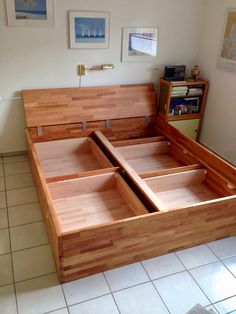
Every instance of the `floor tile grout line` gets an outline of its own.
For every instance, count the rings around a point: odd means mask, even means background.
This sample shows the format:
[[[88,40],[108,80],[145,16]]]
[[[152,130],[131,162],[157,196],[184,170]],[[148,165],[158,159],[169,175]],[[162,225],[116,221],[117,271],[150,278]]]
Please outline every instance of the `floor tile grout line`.
[[[15,278],[13,262],[13,253],[26,250],[37,247],[45,245],[49,244],[47,243],[37,246],[32,247],[16,251],[13,252],[12,248],[11,239],[10,225],[9,212],[9,207],[14,207],[19,206],[24,204],[22,204],[14,206],[9,206],[8,204],[7,191],[10,191],[11,189],[8,189],[7,189],[6,185],[6,181],[5,168],[3,163],[3,171],[4,177],[3,175],[4,181],[5,190],[6,206],[7,212],[8,228],[5,229],[8,229],[9,238],[10,252],[12,267],[13,284],[12,282],[14,288],[15,298],[17,313],[19,313],[18,303],[17,298],[16,288],[16,284],[20,284],[19,283],[38,278],[43,277],[43,276],[39,276],[26,279],[27,280],[18,281],[16,282]],[[50,273],[46,274],[44,274],[44,276],[49,275]],[[65,301],[66,306],[67,304],[66,299]],[[39,203],[37,202],[31,202],[34,203]],[[16,189],[12,189],[12,190],[18,190]],[[56,274],[53,272],[53,273],[50,274]],[[29,187],[31,186],[26,186]],[[24,188],[26,187],[21,187]],[[33,223],[28,223],[31,224]],[[64,296],[64,291],[63,294]],[[64,298],[65,299],[65,295]]]
[[[219,261],[223,261],[229,258],[236,257],[236,253],[226,257],[223,257],[221,258],[216,255],[216,253],[214,253],[214,252],[210,247],[207,242],[206,244],[207,246],[213,254],[217,257]]]
[[[33,173],[29,170],[22,172],[16,172],[13,174],[6,174],[5,177],[11,177],[21,175],[29,174]],[[10,165],[12,164],[8,164],[6,165]]]
[[[27,155],[27,150],[19,150],[21,151],[6,152],[0,153],[2,154],[2,158],[7,157],[11,157],[18,156]]]
[[[38,203],[40,205],[39,199],[38,201],[24,203],[16,205],[10,206],[6,206],[9,208],[13,208],[23,206],[25,205]]]
[[[69,307],[66,297],[65,292],[63,286],[63,285],[61,282],[60,284],[64,298],[66,306],[68,310],[69,313],[69,311],[68,307]]]
[[[43,222],[44,224],[44,220],[42,218],[41,220],[37,220],[27,223],[20,224],[16,225],[9,225],[9,228],[24,227],[22,226],[30,225],[36,223]],[[3,229],[5,229],[4,227]],[[0,230],[2,230],[1,228]]]
[[[24,156],[26,157],[21,160],[19,160],[7,161],[3,160],[3,164],[11,164],[23,162],[29,162],[28,156],[26,155],[19,155],[16,157],[23,156]],[[12,157],[10,158],[15,157],[17,156],[10,156]],[[4,158],[6,158],[5,156]]]
[[[16,285],[24,282],[25,282],[36,279],[44,277],[55,274],[56,276],[57,274],[57,272],[53,271],[55,272],[50,272],[45,274],[33,277],[28,278],[23,280],[17,281],[12,282]]]
[[[67,310],[69,314],[69,310],[67,306],[63,306],[65,307],[62,307],[58,309],[47,312],[43,312],[42,314],[49,314],[54,313],[58,311],[60,311],[66,309],[67,309]]]
[[[227,300],[231,299],[232,298],[236,297],[236,293],[235,295],[231,296],[216,302],[211,305],[214,305],[215,307],[215,305]],[[232,311],[235,311],[236,309],[234,310]]]
[[[35,246],[25,248],[18,250],[13,250],[15,251],[12,250],[13,255],[15,253],[16,253],[32,249],[37,248],[48,245],[50,245],[50,244],[49,240],[47,243],[40,244]]]
[[[9,226],[10,229],[14,229],[19,227],[23,227],[29,225],[37,224],[41,222],[43,222],[43,220],[39,221],[36,221],[28,223],[17,225],[13,226]]]
[[[234,275],[234,274],[227,266],[227,264],[226,266],[222,260],[220,262],[222,263],[224,267],[226,267],[227,270],[232,274],[235,279],[236,279],[236,275]]]
[[[8,156],[4,156],[3,158],[3,164],[9,164],[21,162],[28,161],[28,157],[27,154],[24,154],[20,155]],[[20,160],[14,161],[16,160],[12,161],[8,161],[4,160],[4,158],[9,158],[10,156],[10,158],[14,157],[18,157],[21,156],[26,156],[25,160],[24,158],[21,160]]]
[[[205,263],[201,265],[189,268],[186,267],[182,261],[181,262],[184,266],[186,270],[191,271],[189,270],[193,270],[200,267],[209,265],[220,261],[217,257],[217,260],[215,261]],[[179,260],[180,259],[181,260],[176,253],[175,251],[175,253]]]
[[[233,257],[235,256],[236,258],[236,254],[231,256],[220,259],[208,245],[208,243],[205,244],[209,249],[215,256],[218,260],[217,261],[206,264],[193,268],[192,268],[188,270],[192,270],[199,267],[205,266],[211,264],[220,262],[233,276],[236,280],[236,277],[231,271],[224,263],[223,261],[226,259],[231,258],[229,257]],[[236,296],[236,295],[234,295],[216,302],[211,304],[213,305],[219,303],[223,301],[231,298],[235,296]],[[191,276],[191,273],[190,274]]]
[[[217,256],[215,252],[213,251],[209,245],[209,243],[206,243],[206,245],[211,252],[216,256],[218,260],[221,260],[221,258]]]
[[[68,305],[68,308],[70,308],[70,307],[85,303],[90,301],[95,300],[102,297],[106,296],[111,295],[110,291],[109,293],[103,294],[99,296],[84,300],[85,301],[78,302]]]
[[[54,310],[46,312],[41,313],[44,314],[49,314],[54,313],[61,310],[67,309],[67,310],[69,314],[69,308],[67,307],[64,307]]]
[[[172,273],[168,275],[166,275],[156,278],[151,279],[151,278],[148,274],[148,278],[149,277],[151,281],[160,280],[158,279],[163,279],[172,275],[180,274],[181,273],[185,271],[185,269],[183,270]],[[142,262],[144,261],[140,261],[140,262],[145,270],[146,271],[145,267]],[[153,258],[158,257],[160,256],[156,256]],[[164,255],[159,255],[162,256]]]
[[[42,220],[38,220],[40,221],[34,221],[24,224],[22,224],[14,226],[9,226],[10,229],[15,229],[19,227],[24,227],[30,225],[39,224],[41,222],[45,222]],[[5,227],[4,229],[6,229]]]
[[[10,248],[11,264],[12,275],[15,298],[16,309],[17,313],[19,313],[17,297],[16,288],[14,283],[15,281],[14,267],[13,262],[12,248],[11,241],[11,237],[9,225],[9,215],[8,208],[7,193],[6,188],[5,171],[5,167],[3,163],[4,184],[5,188],[5,194],[7,210],[8,229],[9,243]]]
[[[11,191],[18,190],[30,187],[35,187],[35,184],[30,184],[32,185],[21,186],[23,187],[10,188],[9,190],[7,187],[6,191]]]
[[[135,287],[148,283],[152,282],[149,280],[147,280],[147,281],[133,285],[132,285],[128,287],[116,290],[111,292],[112,293],[114,293],[129,289]]]
[[[216,314],[220,314],[218,310],[215,308],[214,304],[212,304],[207,306],[204,308],[211,307],[209,306],[213,307],[213,309]],[[209,310],[208,309],[208,311],[209,311]],[[228,314],[228,313],[227,312],[227,314]]]
[[[210,305],[214,305],[213,304],[210,299],[206,294],[204,291],[192,275],[188,269],[187,269],[182,261],[176,253],[175,254],[178,259],[182,264],[185,268],[188,273],[200,289],[210,303],[207,305],[206,306]],[[200,265],[199,267],[201,267]]]
[[[120,310],[114,296],[110,286],[106,277],[105,272],[102,273],[105,280],[107,284],[109,289],[114,302],[117,308],[119,314],[121,314]]]
[[[153,281],[146,270],[143,264],[142,265],[142,261],[140,261],[140,263],[143,269],[150,280],[150,281],[152,284],[155,290],[163,303],[168,312],[169,314],[170,312],[170,311],[167,305],[160,294],[155,285],[153,282]]]
[[[97,299],[101,297],[105,296],[118,292],[125,290],[127,290],[134,287],[140,286],[146,283],[152,283],[151,279],[150,281],[149,279],[148,281],[134,285],[133,285],[129,287],[117,290],[116,291],[107,293],[100,296],[99,296],[85,300],[81,302],[77,302],[67,306],[69,306],[69,307],[80,304],[80,303],[84,303],[92,300]],[[108,285],[110,292],[111,290],[109,284]],[[62,286],[64,285],[63,283]],[[159,296],[159,293],[158,294]]]
[[[7,208],[9,208],[15,207],[22,206],[35,203],[39,203],[39,201],[34,201],[32,202],[22,203],[14,205],[9,206],[8,204]]]

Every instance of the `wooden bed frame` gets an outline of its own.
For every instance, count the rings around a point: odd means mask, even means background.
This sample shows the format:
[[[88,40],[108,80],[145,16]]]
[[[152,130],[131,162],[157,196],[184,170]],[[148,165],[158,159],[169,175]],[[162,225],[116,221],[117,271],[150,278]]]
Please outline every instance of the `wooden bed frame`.
[[[26,112],[28,149],[33,173],[59,276],[61,283],[96,273],[119,266],[236,234],[236,168],[196,142],[185,136],[157,116],[154,95],[154,88],[151,84],[101,87],[31,90],[23,90],[24,107]]]

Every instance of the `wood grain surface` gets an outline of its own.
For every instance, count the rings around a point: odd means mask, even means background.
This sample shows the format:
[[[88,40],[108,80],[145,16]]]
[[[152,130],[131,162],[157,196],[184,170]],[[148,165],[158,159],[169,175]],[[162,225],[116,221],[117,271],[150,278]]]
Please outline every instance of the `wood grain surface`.
[[[22,91],[27,124],[28,127],[56,125],[75,123],[86,121],[95,121],[111,119],[146,116],[156,115],[156,110],[153,84],[138,84],[136,85],[127,85],[96,87],[68,88],[29,90]]]
[[[95,143],[92,138],[80,138],[76,139],[58,140],[51,142],[44,142],[36,143],[35,147],[41,166],[46,178],[51,178],[59,176],[63,176],[96,170],[100,169],[111,168],[113,165],[106,157]]]
[[[205,148],[185,136],[156,117],[146,120],[143,116],[155,114],[153,84],[109,87],[37,90],[23,92],[28,126],[27,136],[30,160],[57,268],[60,281],[65,282],[97,273],[119,266],[236,234],[236,168]],[[36,126],[43,126],[43,134],[38,136]],[[155,156],[157,161],[147,160],[146,156]],[[87,121],[87,127],[83,130],[81,121]],[[87,139],[81,138],[91,136],[93,140],[86,144]],[[105,125],[105,119],[111,119],[109,127]],[[137,172],[140,167],[144,168],[140,177]],[[78,142],[82,147],[77,156]],[[130,166],[130,160],[137,160]],[[52,172],[48,179],[47,171]]]

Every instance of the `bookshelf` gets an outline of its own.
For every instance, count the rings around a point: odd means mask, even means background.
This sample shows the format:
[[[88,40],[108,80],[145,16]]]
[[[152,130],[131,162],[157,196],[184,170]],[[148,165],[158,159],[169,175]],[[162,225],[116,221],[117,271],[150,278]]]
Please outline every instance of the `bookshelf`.
[[[161,78],[159,82],[157,103],[158,113],[166,122],[172,125],[181,131],[185,134],[198,141],[200,134],[201,124],[204,112],[206,100],[208,89],[208,82],[203,80],[195,81],[189,81],[173,82],[162,79]]]

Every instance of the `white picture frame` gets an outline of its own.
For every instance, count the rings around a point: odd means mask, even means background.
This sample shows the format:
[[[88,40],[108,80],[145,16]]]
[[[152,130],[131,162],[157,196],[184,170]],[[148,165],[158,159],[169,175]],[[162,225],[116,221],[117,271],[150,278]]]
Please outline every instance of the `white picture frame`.
[[[11,26],[39,26],[39,27],[43,26],[50,27],[54,26],[54,0],[33,0],[29,1],[25,0],[6,0],[7,15],[8,25]]]
[[[109,44],[110,12],[103,12],[81,11],[69,11],[70,36],[70,48],[84,48],[82,49],[95,48],[104,49],[109,48]]]
[[[122,61],[125,62],[150,61],[156,60],[158,49],[158,27],[123,27],[122,38],[123,36],[122,45]]]
[[[222,36],[222,39],[219,51],[218,61],[218,65],[224,68],[236,71],[236,8],[228,8],[226,12],[224,27],[224,32]]]

